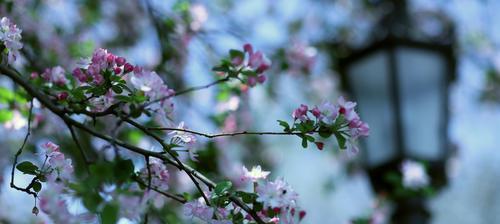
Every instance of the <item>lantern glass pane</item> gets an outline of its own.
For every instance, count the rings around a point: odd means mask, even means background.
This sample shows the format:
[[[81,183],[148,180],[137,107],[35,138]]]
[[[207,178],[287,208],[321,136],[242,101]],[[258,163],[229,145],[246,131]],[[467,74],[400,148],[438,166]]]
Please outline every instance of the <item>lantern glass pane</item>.
[[[404,148],[409,156],[421,159],[432,160],[436,160],[441,157],[444,144],[446,130],[444,125],[446,105],[445,97],[447,97],[445,90],[446,80],[446,63],[445,58],[434,52],[426,50],[409,48],[398,48],[396,51],[396,57],[398,61],[398,85],[399,89],[402,120],[402,127],[404,139]]]
[[[352,64],[347,72],[350,85],[354,95],[355,99],[358,103],[358,111],[363,120],[370,125],[370,135],[363,143],[361,153],[365,155],[367,165],[371,167],[380,165],[394,158],[397,154],[394,136],[395,127],[394,112],[392,102],[389,79],[388,60],[388,56],[387,52],[381,51],[372,54]]]

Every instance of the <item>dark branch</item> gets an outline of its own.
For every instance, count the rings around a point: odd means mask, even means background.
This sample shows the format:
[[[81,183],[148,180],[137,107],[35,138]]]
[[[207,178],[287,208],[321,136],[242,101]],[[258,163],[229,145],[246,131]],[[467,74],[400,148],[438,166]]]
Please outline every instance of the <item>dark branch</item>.
[[[33,99],[31,99],[30,103],[30,107],[29,111],[28,120],[27,132],[25,137],[21,146],[18,150],[15,155],[14,160],[11,171],[11,174],[10,187],[20,191],[22,191],[32,195],[36,198],[38,194],[34,191],[30,190],[37,179],[37,177],[34,177],[31,182],[27,187],[23,188],[16,186],[14,182],[15,173],[15,169],[18,161],[18,157],[21,155],[24,148],[27,143],[28,139],[31,134],[31,122],[33,106]]]

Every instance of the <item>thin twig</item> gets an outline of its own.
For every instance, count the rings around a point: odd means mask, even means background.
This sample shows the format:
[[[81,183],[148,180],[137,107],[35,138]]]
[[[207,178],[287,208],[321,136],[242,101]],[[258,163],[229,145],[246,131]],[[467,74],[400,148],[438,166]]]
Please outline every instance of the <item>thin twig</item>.
[[[33,107],[33,99],[31,99],[30,103],[30,107],[29,111],[28,120],[27,132],[21,146],[18,150],[15,155],[14,160],[11,171],[11,174],[10,187],[20,191],[22,191],[32,195],[36,198],[37,197],[37,193],[33,191],[30,190],[33,185],[34,181],[38,178],[34,177],[32,181],[26,188],[22,188],[15,185],[14,181],[15,173],[15,169],[18,161],[18,157],[21,155],[24,148],[27,143],[28,139],[31,134],[31,123]]]
[[[179,166],[179,169],[185,172],[193,182],[197,189],[204,199],[207,205],[210,206],[210,201],[206,195],[196,179],[195,178],[192,173],[185,168],[183,163],[172,153],[169,147],[160,137],[148,130],[143,126],[138,123],[127,117],[122,116],[121,119],[137,128],[153,138],[160,144],[162,145],[162,146],[169,155],[176,161]]]
[[[91,163],[87,156],[86,156],[82,147],[78,139],[72,126],[67,122],[65,122],[71,134],[71,136],[80,153],[82,158],[84,161],[87,172],[89,172],[89,168],[88,167]]]
[[[151,130],[157,130],[172,131],[176,131],[189,133],[201,136],[208,138],[227,137],[230,137],[242,135],[301,135],[305,133],[299,132],[261,132],[245,131],[230,133],[226,133],[210,134],[192,130],[170,127],[149,127],[146,129]],[[315,133],[318,131],[312,131],[308,133]]]
[[[180,195],[173,194],[168,192],[162,191],[159,189],[153,186],[151,186],[151,190],[152,190],[167,197],[172,199],[181,203],[186,203],[187,201]],[[147,188],[147,184],[139,178],[136,176],[135,175],[132,179],[142,186]]]
[[[175,96],[183,95],[184,94],[195,91],[205,89],[218,84],[226,82],[230,80],[230,77],[225,77],[227,78],[220,79],[208,84],[200,86],[191,87],[180,91],[176,91],[174,95]]]
[[[148,189],[151,189],[151,184],[152,180],[151,171],[150,162],[150,158],[149,156],[145,156],[146,164],[148,175]]]

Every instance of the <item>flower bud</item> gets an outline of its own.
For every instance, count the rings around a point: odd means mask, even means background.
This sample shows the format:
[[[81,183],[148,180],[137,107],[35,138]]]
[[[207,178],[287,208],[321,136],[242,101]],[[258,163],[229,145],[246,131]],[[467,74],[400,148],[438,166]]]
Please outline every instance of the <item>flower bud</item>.
[[[39,209],[35,206],[34,208],[33,206],[32,212],[34,215],[38,215],[39,213]]]
[[[122,71],[123,70],[119,67],[115,67],[114,69],[114,73],[117,75],[121,73]]]
[[[263,83],[265,82],[267,78],[265,77],[267,76],[260,74],[262,75],[258,75],[257,78],[258,83],[262,84]]]
[[[107,63],[112,64],[114,61],[116,57],[116,56],[110,53],[108,53],[108,56],[107,54],[106,59]]]
[[[56,94],[57,100],[62,101],[66,99],[67,99],[68,95],[68,93],[66,92],[60,92],[62,93],[58,93],[57,96]]]
[[[129,63],[126,63],[124,66],[124,73],[128,73],[134,71],[134,66]]]
[[[256,85],[257,81],[256,77],[249,77],[248,80],[248,85],[252,87]]]
[[[126,59],[122,57],[117,57],[115,60],[115,61],[118,66],[122,66],[123,65],[126,63]]]

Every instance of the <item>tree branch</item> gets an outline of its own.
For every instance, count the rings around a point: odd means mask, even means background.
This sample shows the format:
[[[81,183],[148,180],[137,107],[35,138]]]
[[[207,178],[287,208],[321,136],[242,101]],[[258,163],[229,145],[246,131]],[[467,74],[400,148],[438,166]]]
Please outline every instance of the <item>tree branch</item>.
[[[5,75],[11,79],[26,90],[28,94],[39,100],[41,104],[42,104],[59,117],[65,122],[90,134],[94,136],[110,142],[112,142],[133,152],[146,156],[151,156],[162,160],[186,172],[192,179],[196,178],[201,181],[210,188],[215,188],[215,183],[189,166],[181,162],[170,150],[166,150],[174,159],[169,158],[159,152],[155,152],[143,149],[139,147],[126,143],[114,138],[96,131],[87,127],[79,122],[74,120],[65,114],[68,112],[54,104],[49,99],[43,95],[36,89],[15,70],[4,65],[0,65],[0,73]],[[244,205],[240,207],[251,215],[257,223],[264,223],[260,217],[256,213],[237,198],[233,197],[230,199],[238,205]],[[159,139],[162,142],[160,138],[152,133],[147,128],[140,125],[135,126],[141,130],[152,134],[151,137]],[[136,123],[127,118],[132,124]],[[165,143],[161,144],[165,146]]]

